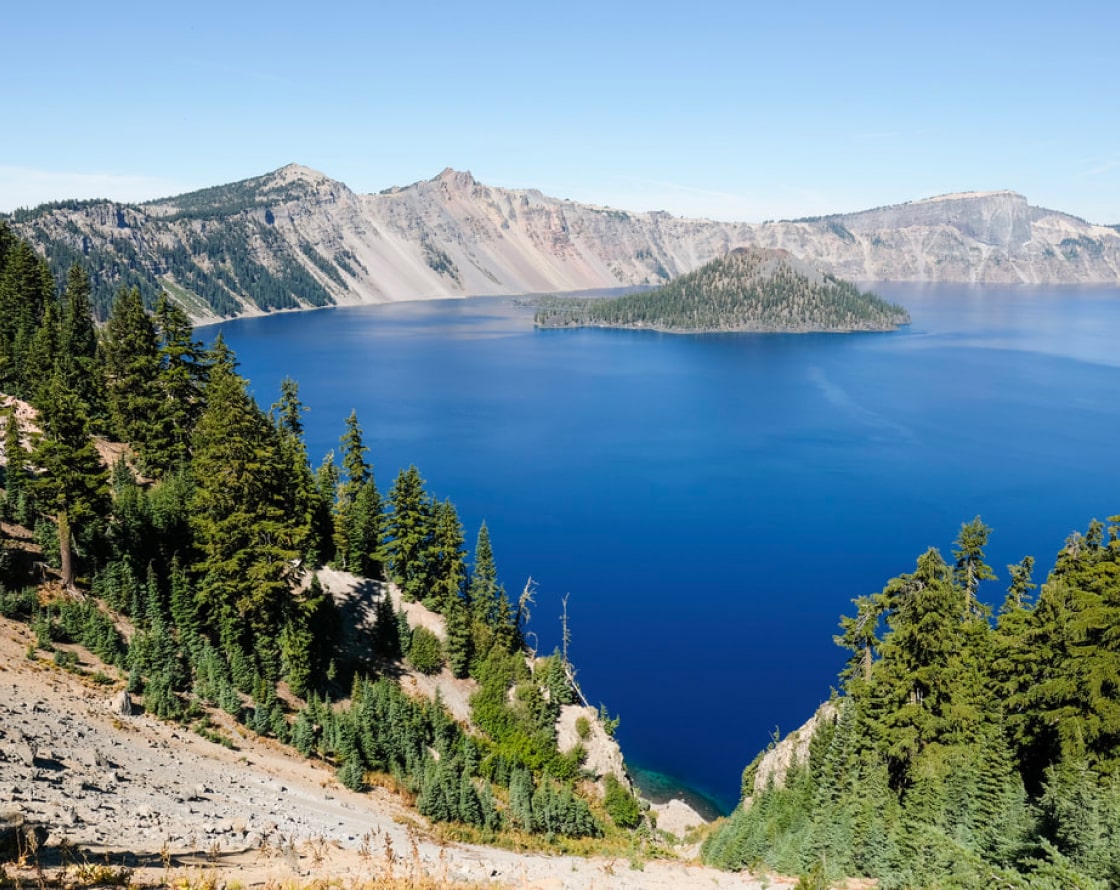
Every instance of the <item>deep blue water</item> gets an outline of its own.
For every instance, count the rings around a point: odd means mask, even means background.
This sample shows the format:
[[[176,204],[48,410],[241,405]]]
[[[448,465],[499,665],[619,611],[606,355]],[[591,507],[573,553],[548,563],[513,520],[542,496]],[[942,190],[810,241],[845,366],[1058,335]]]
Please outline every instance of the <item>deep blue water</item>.
[[[853,597],[879,589],[930,545],[948,553],[961,523],[979,514],[995,530],[987,553],[1001,580],[987,584],[986,599],[1000,602],[1008,564],[1033,553],[1044,573],[1069,532],[1120,511],[1120,346],[1120,291],[1115,290],[893,286],[877,291],[911,309],[913,325],[890,334],[678,336],[608,330],[536,331],[531,309],[499,298],[338,309],[240,320],[221,326],[262,406],[273,402],[285,374],[300,382],[313,463],[337,445],[346,415],[357,408],[379,484],[386,491],[400,468],[415,462],[436,495],[454,500],[472,541],[483,518],[491,528],[500,575],[514,597],[530,575],[540,584],[532,625],[545,652],[559,641],[560,597],[569,592],[573,658],[587,696],[621,715],[620,738],[628,760],[708,794],[726,809],[736,802],[741,770],[777,729],[794,730],[827,695],[845,656],[831,640]]]

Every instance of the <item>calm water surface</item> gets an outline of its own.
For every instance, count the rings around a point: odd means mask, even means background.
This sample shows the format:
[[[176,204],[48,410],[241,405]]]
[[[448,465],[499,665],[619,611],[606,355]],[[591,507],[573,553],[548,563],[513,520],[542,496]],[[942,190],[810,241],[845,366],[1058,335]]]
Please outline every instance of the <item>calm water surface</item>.
[[[307,439],[314,464],[337,444],[348,412],[357,408],[380,487],[387,491],[400,467],[416,463],[434,493],[457,504],[471,544],[483,518],[491,528],[500,575],[514,597],[530,575],[540,584],[532,624],[544,652],[559,641],[560,597],[569,592],[573,658],[587,696],[622,717],[619,733],[627,758],[652,776],[702,792],[725,810],[737,799],[740,772],[776,730],[795,729],[827,695],[845,656],[831,641],[852,597],[878,590],[932,544],[948,554],[960,524],[978,514],[995,530],[987,553],[1001,580],[987,583],[986,599],[1000,602],[1008,564],[1033,553],[1044,572],[1067,534],[1120,511],[1120,399],[1120,291],[1115,290],[891,286],[877,290],[911,310],[913,325],[891,334],[678,336],[607,330],[536,331],[531,309],[499,298],[339,309],[234,321],[221,326],[261,404],[274,402],[282,376],[297,378],[307,406]]]

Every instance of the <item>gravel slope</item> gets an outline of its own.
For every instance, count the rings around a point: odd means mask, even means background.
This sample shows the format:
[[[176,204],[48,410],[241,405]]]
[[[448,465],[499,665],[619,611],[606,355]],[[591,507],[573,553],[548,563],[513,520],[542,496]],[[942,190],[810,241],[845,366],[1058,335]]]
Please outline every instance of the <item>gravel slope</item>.
[[[534,888],[790,887],[793,882],[773,878],[761,884],[749,878],[680,862],[648,862],[638,871],[628,861],[523,854],[491,848],[440,844],[427,838],[422,820],[383,788],[360,796],[338,785],[328,767],[301,759],[273,742],[235,735],[236,751],[145,715],[123,716],[112,713],[113,688],[96,686],[59,670],[44,657],[30,662],[25,655],[33,637],[26,626],[0,619],[0,813],[15,811],[49,826],[46,860],[57,859],[60,845],[76,848],[79,859],[123,854],[140,869],[136,880],[153,880],[187,868],[217,869],[224,880],[251,885],[285,882],[297,876],[354,879],[382,874],[391,859],[398,875],[411,868],[457,880]],[[93,660],[79,649],[83,663],[93,667]]]

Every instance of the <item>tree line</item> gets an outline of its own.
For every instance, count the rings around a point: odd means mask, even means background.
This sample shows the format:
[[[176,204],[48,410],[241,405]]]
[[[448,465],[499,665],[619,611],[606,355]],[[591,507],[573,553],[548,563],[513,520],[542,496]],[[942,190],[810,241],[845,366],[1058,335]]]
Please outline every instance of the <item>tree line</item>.
[[[0,613],[29,620],[37,636],[30,658],[57,650],[56,642],[79,642],[122,671],[147,710],[219,738],[203,710],[218,707],[253,729],[336,764],[341,782],[360,790],[371,772],[387,773],[432,819],[467,823],[486,833],[503,828],[577,837],[603,833],[604,813],[577,791],[585,751],[559,752],[555,728],[560,706],[576,701],[569,670],[559,655],[529,660],[524,640],[527,602],[511,600],[500,583],[488,529],[481,525],[471,559],[455,506],[432,495],[416,466],[401,470],[386,493],[379,491],[356,412],[346,418],[338,447],[313,471],[306,452],[298,384],[286,378],[269,410],[258,406],[237,368],[236,356],[220,335],[204,349],[183,310],[164,294],[150,313],[136,288],[120,291],[102,329],[93,323],[87,278],[79,266],[71,269],[59,294],[44,262],[0,222],[0,391],[27,400],[37,409],[36,430],[11,407],[4,418],[4,470],[0,517],[33,530],[46,561],[58,569],[61,586],[90,595],[41,604],[22,584],[9,541],[0,550]],[[314,570],[329,565],[398,586],[405,601],[419,601],[445,618],[446,640],[410,625],[384,590],[375,597],[372,626],[354,630]],[[476,678],[471,731],[454,722],[440,703],[414,702],[391,680],[403,659],[418,670]],[[134,630],[126,637],[117,630],[111,614],[123,615]],[[128,443],[128,461],[113,450],[112,441]]]

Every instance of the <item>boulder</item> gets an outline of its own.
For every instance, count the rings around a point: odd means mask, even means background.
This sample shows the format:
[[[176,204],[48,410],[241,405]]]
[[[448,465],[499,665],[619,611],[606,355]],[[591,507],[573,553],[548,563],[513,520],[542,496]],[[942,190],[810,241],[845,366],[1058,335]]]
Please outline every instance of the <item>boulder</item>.
[[[122,716],[131,716],[133,712],[131,700],[130,696],[127,690],[121,690],[111,701],[109,705],[111,713]]]

